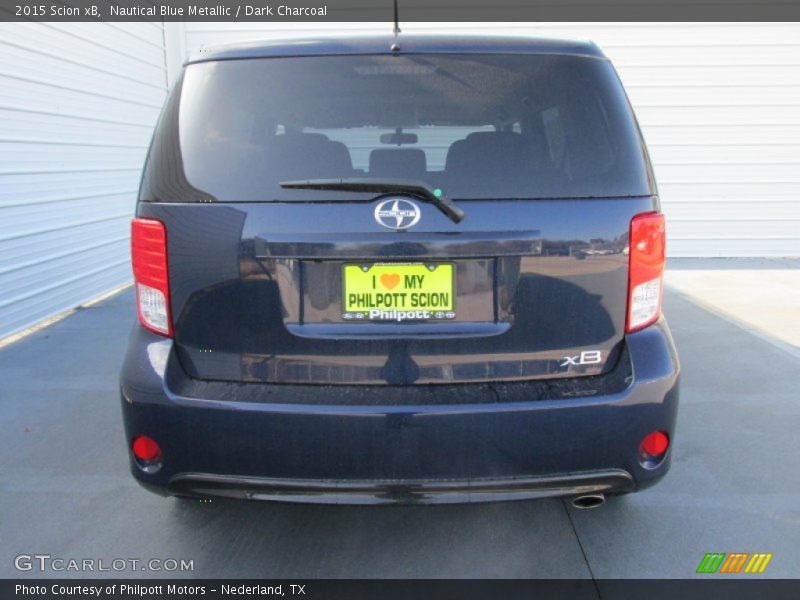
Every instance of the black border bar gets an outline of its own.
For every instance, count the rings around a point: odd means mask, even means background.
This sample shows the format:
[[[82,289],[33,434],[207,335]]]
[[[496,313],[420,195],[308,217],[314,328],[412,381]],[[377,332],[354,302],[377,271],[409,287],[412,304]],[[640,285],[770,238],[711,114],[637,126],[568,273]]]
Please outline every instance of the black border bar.
[[[162,579],[117,580],[113,579],[8,579],[0,581],[0,598],[7,600],[25,598],[56,600],[83,600],[90,598],[105,600],[135,600],[197,598],[210,600],[256,598],[290,598],[297,600],[402,600],[410,599],[473,600],[559,599],[582,600],[606,599],[701,600],[720,598],[747,600],[751,599],[794,600],[800,596],[800,580],[714,577],[707,578],[670,580],[644,579],[620,580],[563,579],[539,580],[455,580],[451,579],[413,580],[295,579],[258,580]],[[18,586],[38,589],[38,593],[21,591]],[[226,593],[225,585],[236,589],[236,593]],[[100,595],[90,591],[101,587]]]
[[[403,23],[425,21],[444,22],[480,22],[513,21],[551,22],[666,21],[672,22],[713,21],[800,21],[800,0],[398,0],[400,26],[402,31]],[[167,21],[290,22],[337,22],[348,21],[393,22],[393,0],[0,0],[0,21],[99,22]]]

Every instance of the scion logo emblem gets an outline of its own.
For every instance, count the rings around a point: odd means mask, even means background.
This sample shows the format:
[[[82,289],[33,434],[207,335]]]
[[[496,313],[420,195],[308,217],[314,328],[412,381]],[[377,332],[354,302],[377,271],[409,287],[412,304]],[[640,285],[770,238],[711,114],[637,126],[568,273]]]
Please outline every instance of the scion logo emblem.
[[[380,203],[375,207],[374,216],[376,221],[382,226],[391,229],[400,230],[409,228],[418,223],[421,216],[420,208],[412,201],[401,198],[390,198]]]

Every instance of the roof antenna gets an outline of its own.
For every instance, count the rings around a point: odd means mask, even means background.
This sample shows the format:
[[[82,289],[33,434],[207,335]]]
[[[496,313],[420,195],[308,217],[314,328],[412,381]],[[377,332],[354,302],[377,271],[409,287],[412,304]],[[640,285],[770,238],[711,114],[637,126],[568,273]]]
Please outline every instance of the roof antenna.
[[[393,32],[394,36],[394,40],[389,49],[393,52],[400,52],[400,45],[398,39],[398,35],[401,31],[399,24],[398,0],[393,0],[394,8],[394,27]]]

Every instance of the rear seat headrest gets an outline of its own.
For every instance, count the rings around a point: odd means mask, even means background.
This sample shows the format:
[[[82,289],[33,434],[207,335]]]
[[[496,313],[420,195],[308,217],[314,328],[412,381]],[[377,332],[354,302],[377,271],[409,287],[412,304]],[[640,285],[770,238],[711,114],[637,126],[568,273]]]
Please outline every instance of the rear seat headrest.
[[[371,151],[369,159],[369,172],[371,176],[406,178],[422,178],[426,175],[427,165],[425,152],[421,149],[409,148],[383,149],[379,148]]]
[[[456,171],[466,174],[485,171],[491,169],[509,172],[524,168],[529,162],[529,153],[524,140],[521,135],[515,132],[473,132],[463,139],[453,143],[447,153],[445,169],[449,174]]]
[[[275,136],[267,144],[265,160],[270,161],[270,170],[275,170],[281,180],[295,179],[338,178],[351,176],[353,171],[352,160],[348,149],[343,143],[329,140],[327,136],[317,133],[293,133]]]
[[[533,168],[530,150],[525,140],[520,134],[513,132],[473,132],[466,137],[453,143],[448,150],[445,163],[445,178],[452,193],[470,195],[479,194],[516,194],[522,189],[526,189],[533,177]]]
[[[509,131],[476,131],[467,135],[465,139],[469,140],[482,139],[490,139],[494,140],[505,139],[510,141],[515,139],[522,143],[522,137],[520,133]]]

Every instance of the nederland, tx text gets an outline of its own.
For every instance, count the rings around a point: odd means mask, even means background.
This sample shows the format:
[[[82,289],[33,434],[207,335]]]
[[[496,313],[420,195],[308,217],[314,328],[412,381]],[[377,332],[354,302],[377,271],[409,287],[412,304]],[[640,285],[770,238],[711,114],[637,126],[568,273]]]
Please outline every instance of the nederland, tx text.
[[[20,596],[79,596],[96,597],[120,595],[125,597],[182,596],[196,597],[218,592],[222,595],[243,596],[285,596],[288,590],[289,595],[297,596],[306,595],[305,585],[296,584],[282,585],[244,585],[226,584],[216,587],[201,585],[164,584],[154,585],[132,584],[85,585],[53,584],[49,586],[37,584],[33,585],[17,584],[15,588],[15,595]]]

